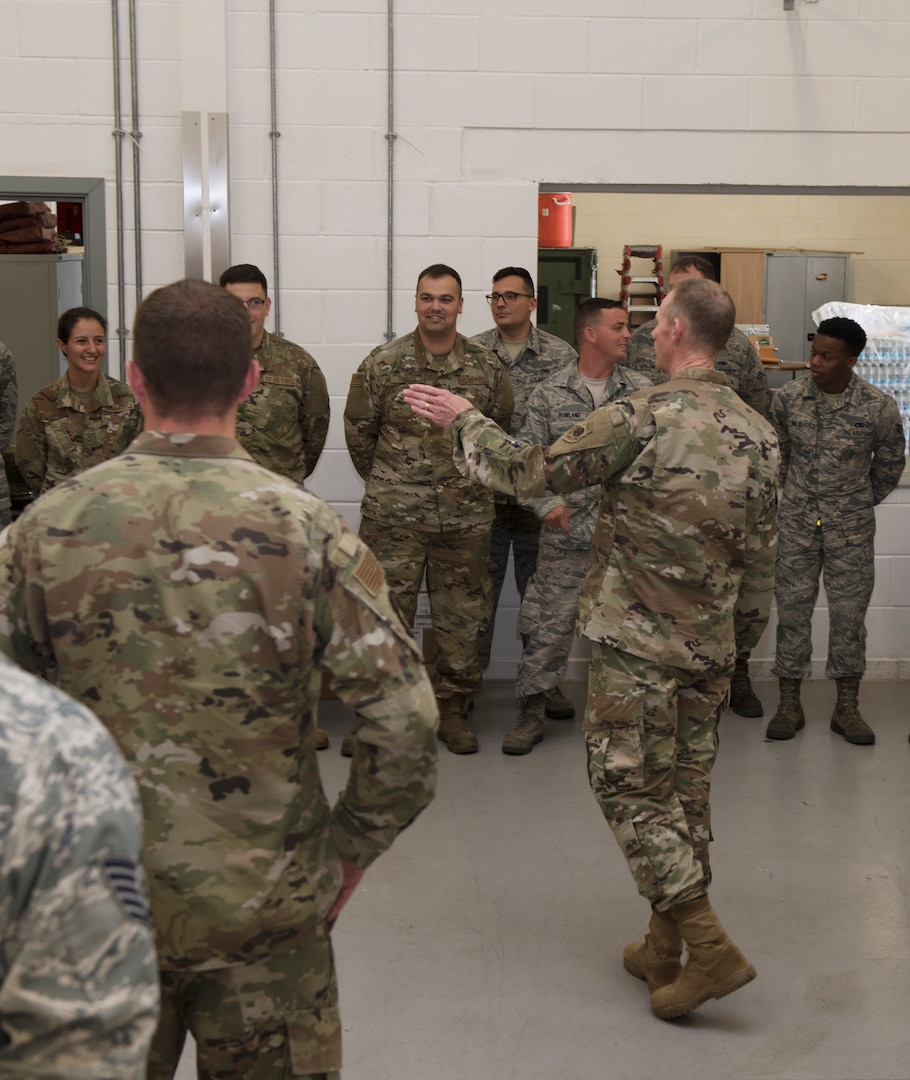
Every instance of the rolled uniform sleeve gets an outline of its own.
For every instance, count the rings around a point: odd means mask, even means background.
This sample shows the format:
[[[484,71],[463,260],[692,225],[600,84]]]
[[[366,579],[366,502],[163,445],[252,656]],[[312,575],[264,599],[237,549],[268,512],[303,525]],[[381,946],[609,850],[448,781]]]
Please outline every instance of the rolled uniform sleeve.
[[[739,647],[751,649],[757,645],[768,621],[773,593],[777,539],[777,500],[776,485],[769,482],[764,484],[755,497],[747,500],[747,531],[745,543],[745,564],[734,613],[735,639]]]
[[[325,445],[330,421],[330,402],[325,378],[321,369],[314,363],[310,370],[306,388],[300,407],[299,421],[302,434],[305,477],[309,477],[316,467]]]
[[[525,498],[540,498],[549,493],[560,494],[603,483],[633,460],[639,448],[639,438],[633,430],[633,409],[624,401],[597,410],[550,447],[530,445],[511,437],[482,417],[476,410],[466,410],[456,418],[453,428],[453,445],[456,463],[474,479],[495,490]]]
[[[344,413],[344,429],[346,442],[353,465],[359,476],[364,480],[369,479],[380,430],[380,418],[375,406],[370,375],[371,365],[367,357],[352,377]]]
[[[899,410],[895,402],[889,398],[883,405],[877,426],[876,441],[873,453],[870,475],[874,506],[885,499],[897,485],[905,467],[906,442]]]
[[[33,397],[26,405],[18,425],[14,453],[16,464],[26,483],[33,492],[39,493],[43,485],[47,467],[47,444],[43,423],[38,419],[35,399]]]
[[[438,717],[434,693],[415,644],[395,609],[379,563],[363,542],[345,526],[326,549],[329,587],[321,605],[323,633],[328,640],[319,665],[330,672],[332,689],[362,720],[347,786],[332,810],[331,835],[339,854],[365,868],[386,849],[430,801],[435,791],[437,748],[435,733]]]

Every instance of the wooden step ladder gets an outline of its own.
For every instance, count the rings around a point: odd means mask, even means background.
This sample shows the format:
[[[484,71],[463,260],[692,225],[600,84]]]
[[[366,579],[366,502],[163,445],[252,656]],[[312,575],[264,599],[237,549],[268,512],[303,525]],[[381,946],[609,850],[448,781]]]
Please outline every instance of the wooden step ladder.
[[[620,271],[621,279],[620,301],[631,318],[641,312],[651,318],[666,295],[664,284],[662,262],[662,245],[626,244],[623,249],[623,263]],[[649,260],[651,273],[641,274],[633,274],[632,260]],[[629,288],[633,286],[650,286],[646,291],[633,291]]]

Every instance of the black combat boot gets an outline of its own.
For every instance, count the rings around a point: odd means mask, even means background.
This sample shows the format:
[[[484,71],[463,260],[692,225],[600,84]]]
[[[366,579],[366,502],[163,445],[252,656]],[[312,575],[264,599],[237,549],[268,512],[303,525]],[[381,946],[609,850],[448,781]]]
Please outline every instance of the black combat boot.
[[[738,715],[751,718],[763,716],[763,707],[761,702],[757,697],[752,687],[748,672],[748,659],[737,659],[730,687],[730,708]]]

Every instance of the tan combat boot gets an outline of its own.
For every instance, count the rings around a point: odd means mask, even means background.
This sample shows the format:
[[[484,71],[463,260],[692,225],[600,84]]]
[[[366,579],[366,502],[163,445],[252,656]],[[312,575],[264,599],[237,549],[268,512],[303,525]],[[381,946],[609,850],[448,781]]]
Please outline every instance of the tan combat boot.
[[[661,1019],[670,1019],[684,1015],[693,1010],[710,998],[720,998],[741,988],[756,977],[755,969],[726,934],[708,900],[704,898],[672,909],[670,913],[674,920],[688,949],[688,960],[679,977],[672,983],[654,990],[651,996],[652,1011]]]
[[[675,921],[671,915],[653,909],[648,931],[643,942],[635,942],[626,946],[623,953],[623,960],[626,971],[637,978],[646,981],[649,989],[652,993],[659,988],[675,982],[682,972],[680,960],[682,949],[682,937]]]
[[[831,730],[845,738],[849,743],[857,745],[870,745],[875,743],[875,734],[860,714],[858,706],[858,695],[860,676],[837,678],[837,702],[830,723]]]
[[[798,730],[802,729],[805,725],[805,718],[800,699],[801,679],[793,679],[779,678],[780,692],[780,702],[777,710],[767,726],[765,738],[777,740],[784,740],[793,738]]]
[[[535,744],[543,740],[544,734],[544,713],[546,702],[545,693],[538,693],[521,699],[517,723],[505,736],[502,745],[503,754],[520,755],[529,753]]]
[[[437,698],[440,716],[440,720],[437,735],[438,739],[446,744],[449,751],[456,754],[468,754],[477,752],[479,748],[477,737],[468,726],[464,715],[465,711],[466,694],[455,694],[445,698]]]
[[[343,739],[340,750],[341,755],[349,758],[353,757],[357,741],[357,733],[362,725],[358,721]]]
[[[575,717],[576,711],[574,704],[566,697],[560,686],[556,686],[546,694],[546,701],[545,714],[547,718],[556,719],[571,719]]]
[[[329,744],[329,739],[326,731],[316,726],[315,733],[315,749],[318,751],[328,748]]]
[[[730,687],[730,708],[738,715],[751,718],[763,716],[763,706],[754,691],[749,676],[747,659],[737,659]]]

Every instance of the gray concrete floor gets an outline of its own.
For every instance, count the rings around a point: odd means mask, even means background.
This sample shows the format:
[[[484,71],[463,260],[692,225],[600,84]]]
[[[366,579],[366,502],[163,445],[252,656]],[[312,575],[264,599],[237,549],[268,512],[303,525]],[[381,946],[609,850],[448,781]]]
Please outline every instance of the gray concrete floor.
[[[759,972],[753,984],[678,1021],[660,1022],[649,1011],[646,986],[624,973],[620,955],[625,942],[640,938],[649,914],[587,785],[580,719],[585,687],[576,681],[564,687],[580,709],[575,721],[549,721],[545,740],[527,757],[505,757],[499,743],[514,717],[513,683],[487,683],[471,719],[482,741],[480,754],[458,758],[441,748],[438,798],[369,872],[334,931],[344,1031],[344,1080],[854,1080],[906,1080],[910,1075],[910,758],[907,683],[867,681],[860,702],[878,737],[875,747],[852,747],[827,729],[835,688],[827,682],[804,683],[807,728],[788,743],[765,741],[764,726],[777,701],[774,683],[756,683],[767,713],[761,721],[725,714],[713,787],[714,832],[712,900],[726,927]],[[348,762],[337,753],[351,715],[335,701],[321,712],[333,745],[319,759],[330,798],[344,785]],[[191,1045],[178,1072],[180,1080],[194,1076]]]

